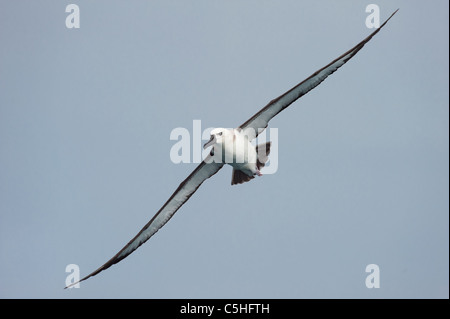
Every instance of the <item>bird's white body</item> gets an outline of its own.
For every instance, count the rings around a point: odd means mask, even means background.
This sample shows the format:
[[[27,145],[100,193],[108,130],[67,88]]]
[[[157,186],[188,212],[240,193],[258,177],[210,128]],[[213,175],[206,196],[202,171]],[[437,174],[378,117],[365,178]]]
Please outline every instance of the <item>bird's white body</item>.
[[[235,129],[230,130],[230,129],[217,128],[212,131],[211,134],[214,138],[214,160],[218,162],[229,164],[235,169],[244,172],[247,176],[259,175],[260,173],[257,164],[257,153],[256,148],[249,140],[248,136],[243,131],[239,131]]]

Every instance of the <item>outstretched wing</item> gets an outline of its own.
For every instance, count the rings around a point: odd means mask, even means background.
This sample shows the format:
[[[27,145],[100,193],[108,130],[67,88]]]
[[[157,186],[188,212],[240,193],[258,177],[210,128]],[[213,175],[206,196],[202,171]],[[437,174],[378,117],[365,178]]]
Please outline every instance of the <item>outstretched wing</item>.
[[[126,258],[129,255],[156,233],[161,227],[163,227],[176,212],[196,191],[204,181],[212,176],[216,173],[223,167],[224,163],[217,163],[211,160],[211,156],[208,156],[179,186],[177,189],[162,207],[155,215],[130,242],[123,247],[119,252],[103,265],[93,272],[83,278],[77,282],[73,283],[64,288],[68,288],[95,275]]]
[[[374,35],[378,33],[389,20],[398,10],[398,8],[381,26],[362,41],[354,47],[337,58],[324,67],[314,73],[309,77],[285,93],[273,100],[238,128],[239,130],[243,130],[250,140],[257,137],[259,133],[263,131],[268,126],[268,122],[275,116],[295,101],[313,89],[353,57],[358,51],[362,49],[364,45],[370,41]]]

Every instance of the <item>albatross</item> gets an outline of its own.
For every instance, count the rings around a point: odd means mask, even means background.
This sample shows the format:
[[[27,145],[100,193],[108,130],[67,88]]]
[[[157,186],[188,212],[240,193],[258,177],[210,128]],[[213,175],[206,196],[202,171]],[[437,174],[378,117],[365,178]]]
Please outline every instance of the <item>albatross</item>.
[[[398,10],[397,8],[382,25],[354,47],[341,55],[283,94],[274,99],[244,123],[235,129],[217,128],[211,131],[211,139],[205,144],[204,148],[212,147],[210,153],[178,187],[166,202],[144,227],[115,255],[99,268],[81,279],[64,287],[68,288],[98,274],[127,257],[148,240],[169,221],[182,205],[194,194],[204,181],[216,174],[225,164],[230,164],[233,168],[231,185],[248,182],[256,176],[262,176],[261,169],[267,161],[270,150],[270,142],[255,146],[250,143],[267,127],[270,120],[298,99],[316,87],[330,75],[336,71],[360,51],[384,26]]]

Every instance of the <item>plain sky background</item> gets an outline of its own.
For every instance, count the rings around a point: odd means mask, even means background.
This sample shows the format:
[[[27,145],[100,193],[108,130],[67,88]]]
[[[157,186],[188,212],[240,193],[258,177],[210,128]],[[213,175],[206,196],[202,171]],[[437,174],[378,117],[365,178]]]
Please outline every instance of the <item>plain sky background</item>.
[[[255,1],[0,1],[0,298],[415,298],[449,298],[449,27],[448,1]],[[143,227],[197,164],[172,164],[169,155],[171,147],[170,132],[177,127],[192,129],[193,119],[201,120],[203,127],[237,127],[269,102],[362,40],[371,32],[365,25],[367,4],[379,4],[382,22],[397,8],[401,10],[371,42],[341,69],[270,122],[270,127],[279,128],[278,171],[238,186],[230,186],[232,168],[226,167],[204,185],[152,239],[123,261],[80,285],[79,289],[64,290],[67,264],[77,264],[84,276],[106,262]],[[80,6],[81,29],[67,29],[65,7],[72,2]],[[365,288],[366,266],[373,263],[380,267],[380,289]]]

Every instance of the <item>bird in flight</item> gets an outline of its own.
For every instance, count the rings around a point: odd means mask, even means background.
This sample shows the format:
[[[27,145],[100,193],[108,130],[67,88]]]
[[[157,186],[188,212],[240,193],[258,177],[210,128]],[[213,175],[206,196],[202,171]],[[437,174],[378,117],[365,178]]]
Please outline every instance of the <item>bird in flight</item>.
[[[105,270],[124,259],[150,238],[167,223],[182,205],[188,201],[205,180],[217,173],[225,164],[230,164],[233,168],[231,185],[238,184],[250,181],[256,176],[262,176],[260,170],[266,163],[270,150],[270,142],[255,146],[250,143],[267,127],[270,120],[298,99],[313,89],[342,66],[360,51],[384,26],[398,10],[398,8],[380,27],[355,46],[304,80],[285,93],[271,101],[257,113],[236,129],[217,128],[211,131],[211,139],[205,144],[204,148],[212,147],[210,153],[180,185],[166,202],[153,217],[117,254],[96,270],[81,279],[65,287],[69,288]]]

